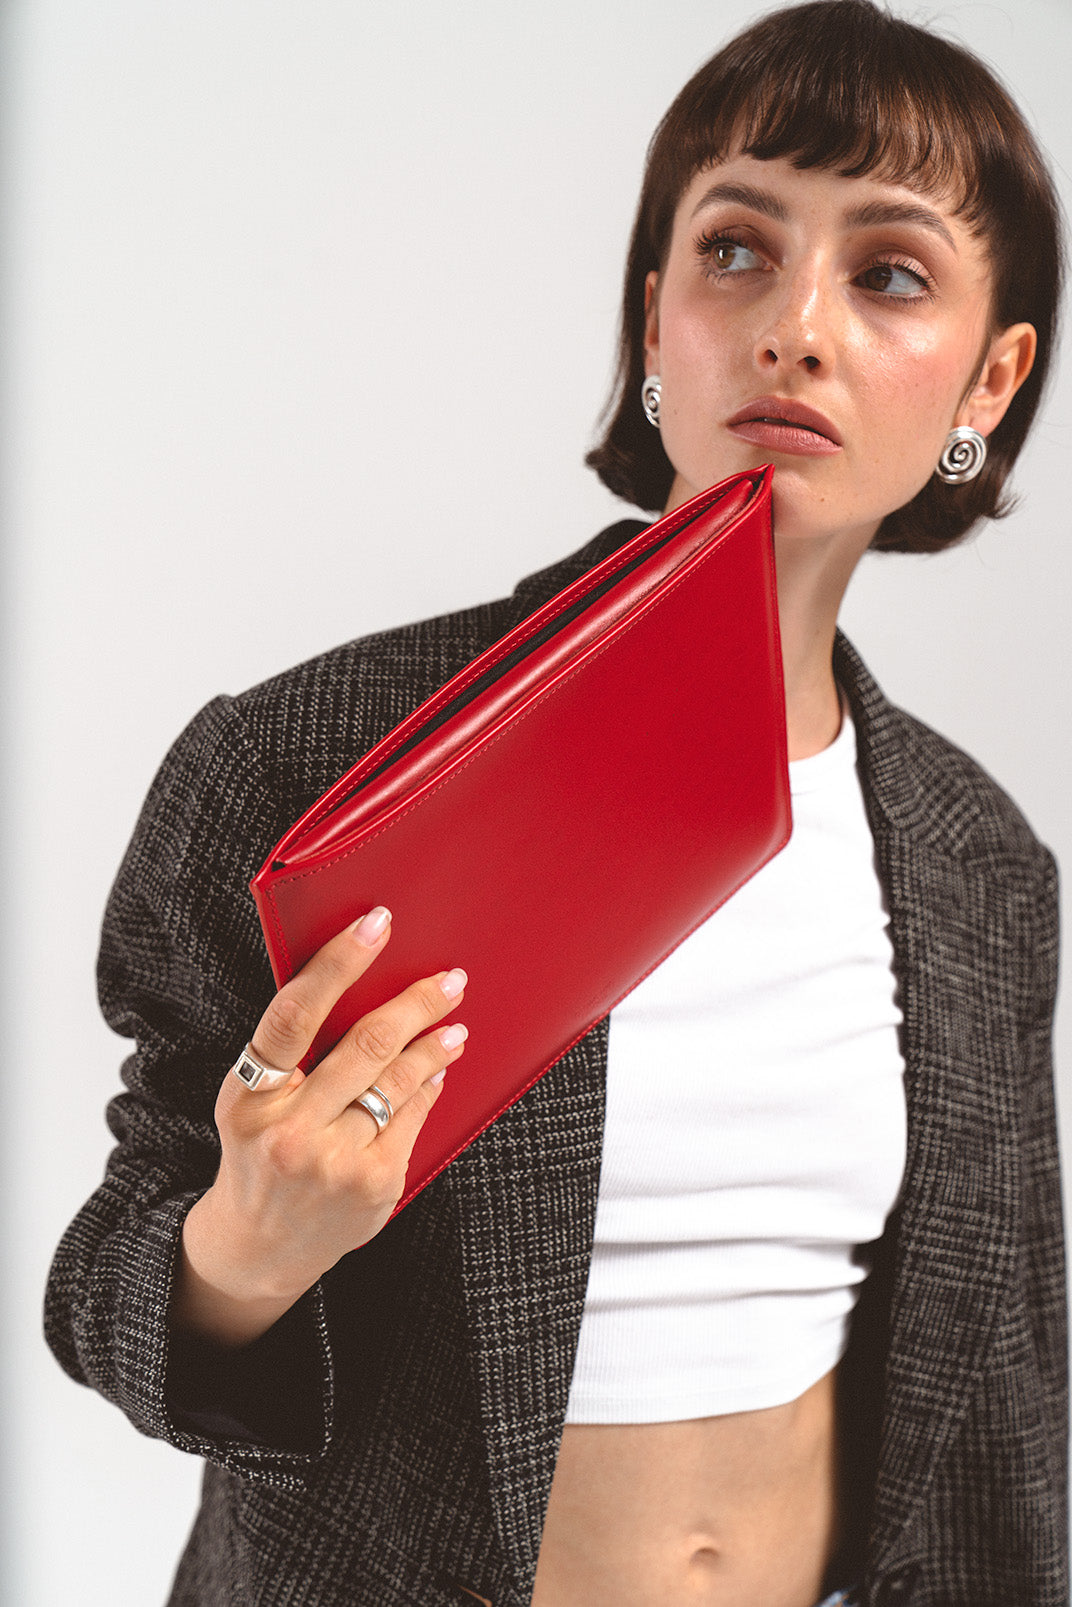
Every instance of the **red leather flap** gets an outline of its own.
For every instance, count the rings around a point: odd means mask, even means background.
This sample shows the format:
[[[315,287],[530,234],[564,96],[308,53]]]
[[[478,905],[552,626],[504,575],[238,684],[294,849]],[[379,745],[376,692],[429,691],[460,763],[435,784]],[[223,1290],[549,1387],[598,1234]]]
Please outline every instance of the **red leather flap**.
[[[561,668],[578,659],[584,650],[646,599],[693,555],[726,536],[762,492],[767,480],[763,473],[735,476],[705,492],[635,538],[561,592],[452,678],[363,756],[284,836],[251,884],[255,892],[287,867],[305,866],[339,846],[362,825],[411,792]],[[495,677],[442,726],[434,724],[442,711],[489,675]],[[514,664],[511,658],[588,600],[585,610]],[[416,741],[403,758],[392,758]]]

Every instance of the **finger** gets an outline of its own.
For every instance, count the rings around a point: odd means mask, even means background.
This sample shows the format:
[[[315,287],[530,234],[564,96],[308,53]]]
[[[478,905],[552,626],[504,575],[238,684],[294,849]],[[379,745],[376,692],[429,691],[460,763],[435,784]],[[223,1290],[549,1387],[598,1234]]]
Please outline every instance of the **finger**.
[[[407,1046],[460,1002],[467,980],[464,970],[455,969],[416,981],[402,993],[358,1020],[324,1059],[303,1086],[302,1097],[316,1118],[325,1124],[337,1118],[366,1088],[378,1083]]]
[[[251,1053],[265,1064],[278,1069],[294,1068],[307,1052],[326,1017],[343,993],[360,977],[385,946],[390,934],[390,912],[380,905],[325,944],[272,999],[251,1038]]]
[[[391,1106],[390,1126],[427,1083],[441,1081],[446,1068],[461,1056],[469,1031],[462,1023],[453,1023],[418,1038],[393,1062],[372,1087]],[[360,1094],[341,1114],[340,1121],[357,1115],[362,1137],[373,1141],[382,1131],[373,1114],[361,1103],[364,1094]]]
[[[359,1106],[351,1107],[344,1117],[361,1136],[354,1142],[359,1144],[364,1187],[378,1193],[384,1203],[385,1221],[404,1193],[412,1151],[427,1118],[452,1077],[465,1074],[453,1070],[453,1062],[461,1056],[465,1048],[464,1042],[448,1053],[448,1064],[421,1083],[414,1093],[401,1107],[383,1132],[377,1134],[374,1123]]]

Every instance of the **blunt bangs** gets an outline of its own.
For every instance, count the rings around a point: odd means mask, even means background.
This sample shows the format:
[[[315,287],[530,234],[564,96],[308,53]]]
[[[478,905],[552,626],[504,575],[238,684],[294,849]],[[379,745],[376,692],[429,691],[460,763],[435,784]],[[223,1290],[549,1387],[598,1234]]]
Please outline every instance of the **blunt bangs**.
[[[982,61],[961,47],[890,15],[869,0],[814,0],[769,14],[741,33],[694,75],[673,103],[652,137],[626,271],[617,377],[604,417],[609,422],[603,440],[585,459],[612,490],[645,509],[662,509],[674,475],[659,439],[640,412],[639,389],[644,377],[644,281],[665,260],[678,201],[696,174],[737,153],[901,184],[942,200],[986,243],[992,269],[991,331],[1027,320],[1039,334],[1035,367],[990,439],[990,457],[979,479],[954,489],[932,482],[906,507],[887,517],[872,543],[883,550],[937,551],[960,538],[979,518],[1009,511],[1002,488],[1036,411],[1053,347],[1062,270],[1060,211],[1045,162],[1013,101]],[[1015,242],[1032,240],[1034,263],[1027,272]]]
[[[802,168],[827,168],[849,178],[868,175],[948,198],[956,211],[972,212],[978,201],[981,167],[1001,156],[1000,122],[994,120],[992,141],[980,125],[980,93],[997,87],[987,74],[969,90],[960,72],[941,71],[943,50],[955,58],[960,52],[929,35],[923,50],[911,33],[893,33],[880,48],[873,48],[876,16],[871,5],[852,0],[845,10],[864,38],[854,39],[852,27],[842,27],[832,49],[824,31],[806,25],[816,6],[800,6],[798,28],[778,30],[774,48],[764,52],[761,37],[732,70],[705,85],[692,133],[694,172],[739,150],[760,160],[787,159]]]

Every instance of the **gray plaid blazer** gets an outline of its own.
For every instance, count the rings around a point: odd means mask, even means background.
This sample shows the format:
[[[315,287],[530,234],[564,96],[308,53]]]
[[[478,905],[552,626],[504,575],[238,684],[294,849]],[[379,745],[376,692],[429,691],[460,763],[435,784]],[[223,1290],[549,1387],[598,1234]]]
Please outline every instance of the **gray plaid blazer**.
[[[218,1153],[212,1111],[218,1084],[274,989],[246,882],[279,834],[365,749],[479,651],[640,527],[628,520],[521,585],[510,598],[343,646],[237,698],[216,698],[179,739],[158,773],[110,898],[99,961],[106,1019],[137,1044],[108,1117],[117,1142],[105,1180],[67,1232],[49,1278],[48,1339],[68,1373],[118,1403],[139,1430],[206,1459],[203,1501],[175,1580],[171,1607],[461,1607],[475,1600],[524,1607],[530,1596],[585,1294],[600,1162],[608,1024],[601,1023],[369,1245],[347,1257],[233,1368],[227,1356],[169,1342],[166,1313],[173,1261],[185,1211],[214,1178]],[[867,1607],[1067,1607],[1065,1305],[1049,1034],[1056,982],[1055,867],[1006,796],[968,757],[886,701],[849,644],[839,638],[835,667],[857,723],[860,768],[889,908],[904,1024],[909,1141],[903,1200],[875,1247],[838,1380],[850,1546],[844,1565],[862,1576]]]

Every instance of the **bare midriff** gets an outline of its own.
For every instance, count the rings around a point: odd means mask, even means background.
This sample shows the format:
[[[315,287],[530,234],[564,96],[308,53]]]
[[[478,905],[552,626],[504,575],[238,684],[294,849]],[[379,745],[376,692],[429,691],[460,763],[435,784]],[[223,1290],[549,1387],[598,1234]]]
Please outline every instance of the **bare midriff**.
[[[837,1542],[837,1470],[834,1373],[829,1373],[794,1402],[762,1410],[668,1423],[568,1425],[565,1429],[548,1510],[531,1607],[812,1607],[820,1598],[824,1577]]]

